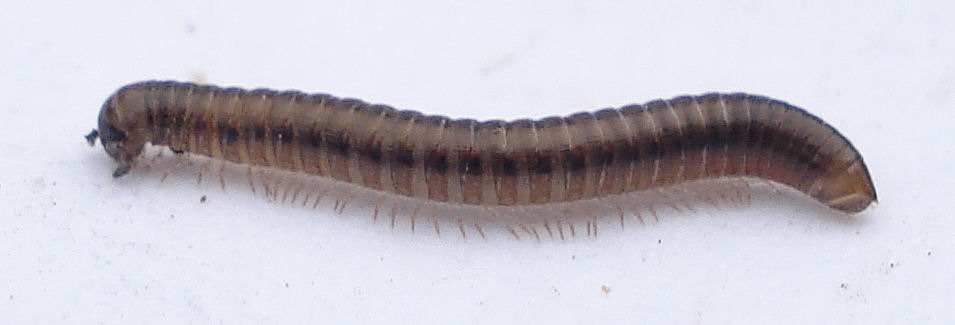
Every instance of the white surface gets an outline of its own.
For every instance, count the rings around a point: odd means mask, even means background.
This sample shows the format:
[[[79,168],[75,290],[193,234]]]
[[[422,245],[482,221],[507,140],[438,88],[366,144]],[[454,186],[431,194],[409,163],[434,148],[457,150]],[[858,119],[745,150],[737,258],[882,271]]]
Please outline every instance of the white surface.
[[[187,1],[152,4],[122,2],[46,3],[6,3],[0,11],[0,153],[0,323],[305,323],[309,322],[442,323],[607,323],[952,323],[955,319],[955,204],[951,198],[955,111],[955,39],[952,3],[778,2],[655,4],[642,5],[580,2],[450,4],[444,1],[297,5],[290,3],[220,5]],[[877,186],[881,204],[856,218],[840,220],[799,210],[800,203],[754,202],[751,206],[670,217],[616,234],[565,241],[461,240],[456,238],[394,234],[365,215],[336,216],[329,211],[304,209],[206,185],[175,182],[160,185],[157,178],[134,174],[117,182],[108,176],[114,167],[100,147],[88,148],[82,138],[94,125],[102,101],[119,86],[143,79],[203,80],[215,84],[325,92],[458,117],[491,118],[539,117],[711,91],[744,91],[776,97],[808,109],[840,129],[864,155]]]

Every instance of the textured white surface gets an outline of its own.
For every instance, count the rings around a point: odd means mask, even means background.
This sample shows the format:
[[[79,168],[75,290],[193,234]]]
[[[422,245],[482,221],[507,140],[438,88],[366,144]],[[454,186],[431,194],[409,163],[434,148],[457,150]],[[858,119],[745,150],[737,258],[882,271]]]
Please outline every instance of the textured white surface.
[[[0,323],[300,323],[319,322],[418,323],[606,323],[952,323],[955,319],[955,204],[948,195],[955,184],[951,163],[955,149],[955,42],[952,3],[838,3],[828,1],[636,4],[548,1],[515,4],[505,1],[469,5],[438,1],[298,5],[291,2],[224,5],[178,1],[149,4],[124,2],[54,3],[5,4],[0,12],[0,135],[0,314]],[[748,207],[679,215],[605,236],[557,242],[463,240],[393,233],[365,215],[336,216],[327,210],[304,209],[206,185],[172,182],[159,185],[158,179],[135,174],[118,181],[108,177],[113,167],[101,148],[87,148],[82,138],[94,125],[101,102],[120,85],[144,79],[200,80],[216,84],[325,92],[458,117],[487,118],[540,117],[711,91],[743,91],[772,96],[808,109],[840,129],[864,155],[879,191],[880,204],[856,218],[841,220],[808,212],[798,203],[755,202]]]

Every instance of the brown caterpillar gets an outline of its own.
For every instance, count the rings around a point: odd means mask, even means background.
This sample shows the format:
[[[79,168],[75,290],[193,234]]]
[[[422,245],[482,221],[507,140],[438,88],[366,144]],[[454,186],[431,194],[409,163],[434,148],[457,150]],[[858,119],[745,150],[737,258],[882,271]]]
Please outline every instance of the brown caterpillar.
[[[501,206],[532,205],[580,200],[649,189],[696,180],[737,176],[762,178],[791,186],[835,210],[850,214],[860,212],[876,200],[876,193],[865,163],[852,145],[837,130],[802,109],[774,99],[740,93],[687,96],[612,109],[537,120],[479,121],[430,115],[321,94],[310,95],[295,91],[247,90],[165,81],[147,81],[124,86],[107,99],[99,116],[99,128],[86,137],[92,145],[98,135],[107,153],[119,164],[112,176],[124,176],[137,162],[146,143],[167,146],[176,153],[186,152],[256,166],[263,166],[333,178],[368,188],[422,199],[469,205]]]

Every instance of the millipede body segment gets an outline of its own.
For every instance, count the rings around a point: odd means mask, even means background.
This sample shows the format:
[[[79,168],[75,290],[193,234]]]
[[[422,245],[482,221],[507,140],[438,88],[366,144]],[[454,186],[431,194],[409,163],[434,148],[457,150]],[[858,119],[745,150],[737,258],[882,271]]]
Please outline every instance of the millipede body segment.
[[[469,205],[529,205],[578,200],[649,189],[695,180],[739,176],[759,177],[788,185],[841,212],[857,213],[876,201],[876,193],[865,163],[847,139],[825,122],[799,108],[774,99],[741,93],[686,96],[612,109],[535,120],[479,121],[430,115],[321,94],[305,94],[297,91],[247,90],[165,81],[147,81],[124,86],[107,99],[99,116],[99,126],[88,138],[92,144],[98,134],[108,154],[119,164],[113,176],[124,176],[137,162],[146,143],[169,146],[174,152],[187,152],[248,165],[268,167],[329,177],[373,189],[422,199]]]

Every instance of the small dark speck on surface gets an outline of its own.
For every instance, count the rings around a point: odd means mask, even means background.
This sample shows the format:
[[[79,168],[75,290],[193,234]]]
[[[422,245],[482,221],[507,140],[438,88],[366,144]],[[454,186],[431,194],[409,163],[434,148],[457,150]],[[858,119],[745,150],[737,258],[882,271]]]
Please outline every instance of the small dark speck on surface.
[[[927,256],[931,256],[932,254],[932,253],[930,250],[928,253],[927,251]]]
[[[200,199],[200,203],[204,203],[208,200],[207,199],[206,195],[202,195]]]
[[[845,283],[842,283],[840,286],[840,288],[845,289],[849,288],[847,287],[849,286]]]
[[[611,293],[612,289],[608,286],[607,285],[603,285],[602,284],[601,289],[604,294],[608,294]]]
[[[289,286],[289,284],[287,283],[285,283],[285,287],[288,288]]]
[[[658,244],[662,244],[662,239],[658,239]]]

